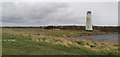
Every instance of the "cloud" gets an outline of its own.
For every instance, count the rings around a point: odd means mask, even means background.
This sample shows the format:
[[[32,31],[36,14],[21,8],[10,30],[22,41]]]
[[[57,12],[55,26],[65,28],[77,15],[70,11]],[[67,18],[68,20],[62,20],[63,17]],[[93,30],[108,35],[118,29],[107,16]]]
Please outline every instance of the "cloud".
[[[87,10],[91,10],[93,15],[92,17],[93,19],[93,24],[100,25],[117,25],[117,10],[116,12],[117,8],[117,4],[115,3],[104,2],[100,3],[84,2],[68,2],[70,3],[66,2],[3,2],[2,5],[2,18],[3,26],[6,25],[12,26],[13,25],[47,25],[54,24],[52,25],[67,24],[79,24],[77,25],[85,24],[85,15]],[[112,20],[113,21],[111,21],[108,20]],[[109,22],[108,22],[106,21],[110,21]]]

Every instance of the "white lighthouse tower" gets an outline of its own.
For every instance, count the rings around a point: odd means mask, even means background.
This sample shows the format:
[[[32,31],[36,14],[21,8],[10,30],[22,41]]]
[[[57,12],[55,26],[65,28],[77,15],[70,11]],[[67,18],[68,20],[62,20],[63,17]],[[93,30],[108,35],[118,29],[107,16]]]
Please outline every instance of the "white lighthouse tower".
[[[88,31],[92,31],[93,30],[92,25],[91,15],[91,11],[87,11],[86,18],[86,25],[85,29]]]

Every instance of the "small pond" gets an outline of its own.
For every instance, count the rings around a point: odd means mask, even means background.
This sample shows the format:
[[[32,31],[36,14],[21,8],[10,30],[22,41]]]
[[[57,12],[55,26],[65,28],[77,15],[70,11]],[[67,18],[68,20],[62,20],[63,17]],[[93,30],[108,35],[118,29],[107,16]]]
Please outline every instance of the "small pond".
[[[103,35],[95,35],[85,36],[90,38],[93,39],[100,41],[114,41],[112,40],[117,41],[118,41],[118,36],[119,38],[120,34],[107,34]]]

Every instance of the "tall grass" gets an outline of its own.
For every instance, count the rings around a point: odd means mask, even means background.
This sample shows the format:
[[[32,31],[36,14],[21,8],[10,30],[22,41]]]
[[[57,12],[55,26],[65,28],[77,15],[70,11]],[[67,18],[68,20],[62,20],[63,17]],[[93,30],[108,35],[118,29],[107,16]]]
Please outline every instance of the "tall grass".
[[[62,36],[65,35],[74,35],[72,36],[83,34],[91,34],[98,33],[97,31],[93,32],[80,31],[76,30],[54,30],[38,29],[27,29],[19,28],[21,29],[16,28],[14,29],[3,29],[3,35],[2,33],[3,43],[3,55],[99,55],[103,54],[103,55],[107,54],[108,55],[112,55],[116,54],[116,52],[114,49],[113,51],[115,51],[115,52],[111,52],[111,50],[106,52],[104,51],[95,51],[90,49],[94,48],[93,49],[98,47],[96,46],[98,46],[96,42],[89,41],[85,41],[74,39],[66,39],[66,38],[63,40],[59,40],[64,37]],[[65,45],[59,44],[56,42],[61,42],[59,41],[68,42],[74,43],[75,44],[67,46]],[[39,37],[40,35],[45,36],[53,36],[50,38],[44,37],[46,38]],[[38,41],[33,41],[32,38],[36,38],[40,40]],[[83,46],[87,46],[85,45],[90,46],[90,48],[86,48]],[[5,40],[16,40],[14,41],[3,41]],[[78,44],[78,47],[77,45],[73,45],[76,44]],[[101,48],[100,48],[101,50],[103,49]],[[101,33],[103,33],[102,31]],[[55,38],[52,38],[53,37]]]

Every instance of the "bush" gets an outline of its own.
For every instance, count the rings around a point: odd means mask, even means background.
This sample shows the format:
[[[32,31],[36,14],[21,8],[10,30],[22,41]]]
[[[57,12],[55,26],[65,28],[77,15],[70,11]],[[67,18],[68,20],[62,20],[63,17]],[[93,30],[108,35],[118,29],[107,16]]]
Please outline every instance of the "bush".
[[[86,42],[84,41],[77,41],[77,44],[84,45],[86,45]]]

